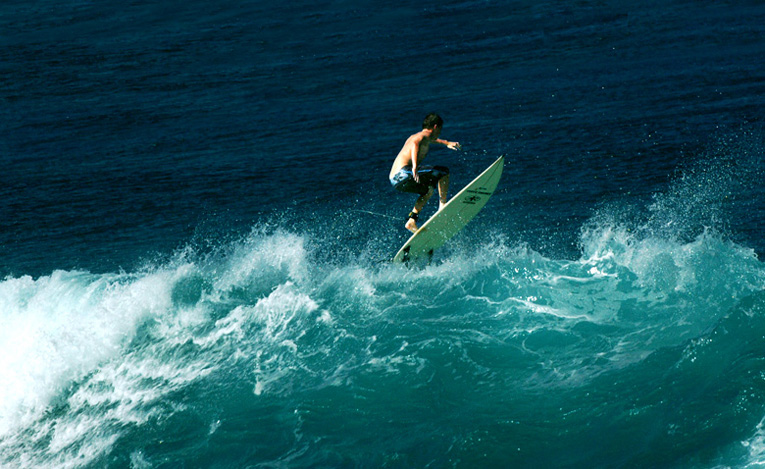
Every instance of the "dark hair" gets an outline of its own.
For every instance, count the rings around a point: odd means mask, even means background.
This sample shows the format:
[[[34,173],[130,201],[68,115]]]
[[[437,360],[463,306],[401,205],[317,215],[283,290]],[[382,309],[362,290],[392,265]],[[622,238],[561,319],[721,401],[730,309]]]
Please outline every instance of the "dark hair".
[[[425,118],[423,122],[422,129],[432,129],[436,126],[443,127],[443,120],[438,114],[434,113],[429,113]]]

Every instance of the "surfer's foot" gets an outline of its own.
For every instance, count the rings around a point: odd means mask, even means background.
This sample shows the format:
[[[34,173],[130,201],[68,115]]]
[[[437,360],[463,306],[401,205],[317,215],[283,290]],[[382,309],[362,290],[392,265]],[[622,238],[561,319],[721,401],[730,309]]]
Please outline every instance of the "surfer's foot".
[[[444,208],[445,204],[446,206],[446,201],[440,201],[439,204],[439,209],[438,209],[439,211]]]
[[[413,232],[413,233],[417,231],[418,229],[416,222],[413,218],[409,218],[406,223],[405,226],[409,231]]]

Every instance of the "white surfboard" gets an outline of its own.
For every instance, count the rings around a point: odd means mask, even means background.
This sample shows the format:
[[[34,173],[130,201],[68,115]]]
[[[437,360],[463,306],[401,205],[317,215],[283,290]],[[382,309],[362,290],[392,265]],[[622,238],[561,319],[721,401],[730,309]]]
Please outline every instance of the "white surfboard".
[[[434,250],[440,247],[464,227],[484,206],[495,190],[501,177],[505,156],[501,156],[488,168],[458,193],[440,210],[434,215],[414,233],[398,252],[392,261],[396,263],[408,262],[431,257]]]

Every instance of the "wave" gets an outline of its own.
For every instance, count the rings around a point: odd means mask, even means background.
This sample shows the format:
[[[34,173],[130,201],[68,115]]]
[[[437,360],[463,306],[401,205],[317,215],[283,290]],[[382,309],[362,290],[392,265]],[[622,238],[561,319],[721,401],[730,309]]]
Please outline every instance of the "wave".
[[[168,262],[134,273],[99,274],[58,271],[42,278],[6,278],[0,285],[0,309],[5,326],[0,333],[0,380],[11,385],[0,389],[0,462],[10,465],[29,464],[40,467],[71,467],[121,458],[127,464],[140,465],[165,451],[160,443],[185,428],[200,445],[236,423],[236,412],[248,411],[264,425],[254,433],[264,442],[252,450],[275,462],[294,457],[300,466],[332,461],[328,454],[358,454],[360,462],[375,451],[345,434],[335,446],[321,450],[304,435],[322,432],[307,425],[301,407],[326,395],[338,394],[348,399],[328,398],[342,416],[353,404],[366,409],[356,418],[357,431],[404,403],[391,403],[389,393],[402,397],[409,412],[426,422],[444,419],[432,413],[415,390],[442,392],[481,415],[508,404],[507,394],[553,401],[556,388],[583,399],[578,390],[596,388],[599,379],[639,366],[660,352],[704,343],[743,302],[762,291],[765,273],[754,252],[707,230],[690,241],[640,235],[622,225],[593,222],[582,230],[582,257],[574,260],[549,259],[524,245],[511,245],[499,235],[476,250],[453,249],[440,263],[412,270],[362,259],[342,264],[326,262],[308,246],[317,244],[308,235],[261,227],[242,239],[204,254],[187,248]],[[377,430],[407,455],[406,437],[415,442],[421,437],[383,426]],[[469,441],[455,434],[452,453],[467,451]]]

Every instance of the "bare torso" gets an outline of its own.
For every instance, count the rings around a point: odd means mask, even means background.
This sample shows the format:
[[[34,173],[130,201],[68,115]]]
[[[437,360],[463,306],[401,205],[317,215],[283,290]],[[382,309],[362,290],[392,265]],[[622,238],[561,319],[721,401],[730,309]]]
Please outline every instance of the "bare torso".
[[[407,140],[396,158],[390,171],[389,178],[393,177],[396,173],[406,166],[416,167],[420,165],[428,153],[431,140],[431,131],[426,129],[410,136]]]

